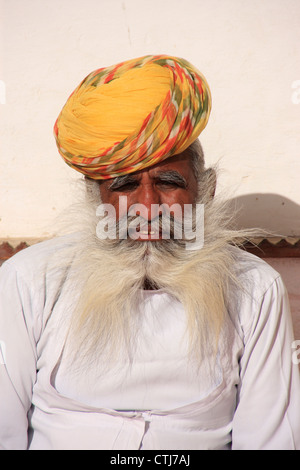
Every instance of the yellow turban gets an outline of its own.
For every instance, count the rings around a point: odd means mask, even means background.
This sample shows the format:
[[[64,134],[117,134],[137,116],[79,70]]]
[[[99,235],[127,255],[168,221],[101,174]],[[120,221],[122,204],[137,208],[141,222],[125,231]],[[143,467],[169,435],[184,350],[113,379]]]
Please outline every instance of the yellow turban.
[[[87,76],[71,95],[62,110],[54,126],[54,132],[59,152],[69,166],[94,179],[107,179],[137,171],[153,165],[171,156],[183,152],[199,135],[207,124],[211,107],[211,97],[209,87],[203,75],[184,59],[163,55],[155,55],[126,61],[110,67],[98,69]]]

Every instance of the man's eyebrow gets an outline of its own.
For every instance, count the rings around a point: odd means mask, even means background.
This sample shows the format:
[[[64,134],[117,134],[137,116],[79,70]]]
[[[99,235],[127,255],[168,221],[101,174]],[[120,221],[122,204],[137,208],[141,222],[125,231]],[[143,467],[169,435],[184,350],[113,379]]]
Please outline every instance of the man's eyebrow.
[[[123,175],[113,179],[112,183],[109,185],[108,189],[113,191],[121,187],[126,184],[131,183],[135,183],[137,182],[137,178],[133,175]]]
[[[175,170],[166,170],[158,173],[155,177],[156,181],[173,183],[186,188],[187,184],[186,179],[179,173]],[[138,183],[138,178],[134,175],[123,175],[113,179],[112,183],[109,185],[108,189],[112,191],[117,190],[124,185],[132,183]]]
[[[157,180],[164,181],[174,183],[175,183],[181,186],[187,187],[187,182],[185,178],[179,173],[175,170],[167,170],[159,173],[156,177]]]

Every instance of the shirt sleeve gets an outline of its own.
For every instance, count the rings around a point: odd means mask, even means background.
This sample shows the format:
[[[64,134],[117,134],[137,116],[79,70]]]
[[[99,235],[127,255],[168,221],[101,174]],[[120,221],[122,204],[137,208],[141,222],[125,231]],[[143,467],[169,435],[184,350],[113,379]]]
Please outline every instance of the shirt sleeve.
[[[293,363],[292,359],[293,329],[289,306],[288,296],[284,284],[279,276],[257,303],[258,307],[252,314],[251,324],[245,334],[245,348],[240,363],[240,384],[238,388],[238,402],[233,422],[232,443],[232,450],[291,450],[300,449],[300,382],[298,365]]]
[[[0,272],[0,450],[26,450],[28,443],[28,413],[31,406],[32,389],[36,376],[36,350],[34,336],[34,326],[32,320],[32,299],[26,284],[20,277],[12,265],[7,262],[2,265]]]

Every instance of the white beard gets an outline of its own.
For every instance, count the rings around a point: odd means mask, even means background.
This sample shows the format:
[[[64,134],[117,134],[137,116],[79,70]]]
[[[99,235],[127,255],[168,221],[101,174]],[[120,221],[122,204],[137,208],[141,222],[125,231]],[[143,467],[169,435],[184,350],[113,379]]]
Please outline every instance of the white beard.
[[[228,218],[226,214],[226,205],[215,200],[202,198],[205,205],[205,221],[204,246],[198,250],[186,250],[185,244],[178,240],[143,241],[123,240],[99,240],[96,235],[97,218],[95,209],[100,202],[95,200],[90,195],[84,204],[76,209],[81,233],[76,247],[72,246],[72,253],[76,252],[76,256],[72,260],[72,277],[80,292],[78,306],[72,314],[72,323],[68,340],[69,344],[68,351],[76,353],[78,365],[85,363],[91,364],[109,355],[110,362],[124,356],[124,350],[128,355],[129,361],[133,361],[135,343],[143,313],[141,308],[143,288],[161,289],[183,304],[186,315],[186,321],[191,355],[200,360],[208,349],[217,351],[218,340],[226,314],[226,306],[228,295],[232,285],[238,283],[235,274],[235,260],[236,252],[231,246],[245,240],[246,233],[228,229]],[[74,366],[74,356],[71,360]]]

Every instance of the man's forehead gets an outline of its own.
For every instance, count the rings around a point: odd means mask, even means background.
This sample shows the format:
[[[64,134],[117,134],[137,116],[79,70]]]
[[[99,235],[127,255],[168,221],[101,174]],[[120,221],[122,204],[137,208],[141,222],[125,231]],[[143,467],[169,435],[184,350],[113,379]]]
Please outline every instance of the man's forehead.
[[[122,184],[128,183],[142,179],[143,175],[146,173],[152,179],[173,179],[177,178],[178,183],[181,178],[183,185],[195,178],[193,167],[191,163],[191,158],[190,154],[187,150],[179,154],[171,157],[170,157],[165,160],[147,168],[110,179],[101,181],[100,186],[112,189],[118,187]]]
[[[151,176],[155,176],[163,174],[169,174],[169,175],[177,173],[179,175],[185,176],[192,168],[189,154],[186,150],[185,152],[179,154],[168,158],[152,166],[136,172],[127,175],[123,175],[126,179],[131,177],[134,178],[139,178],[143,173],[147,173]],[[121,176],[116,178],[122,178]]]

